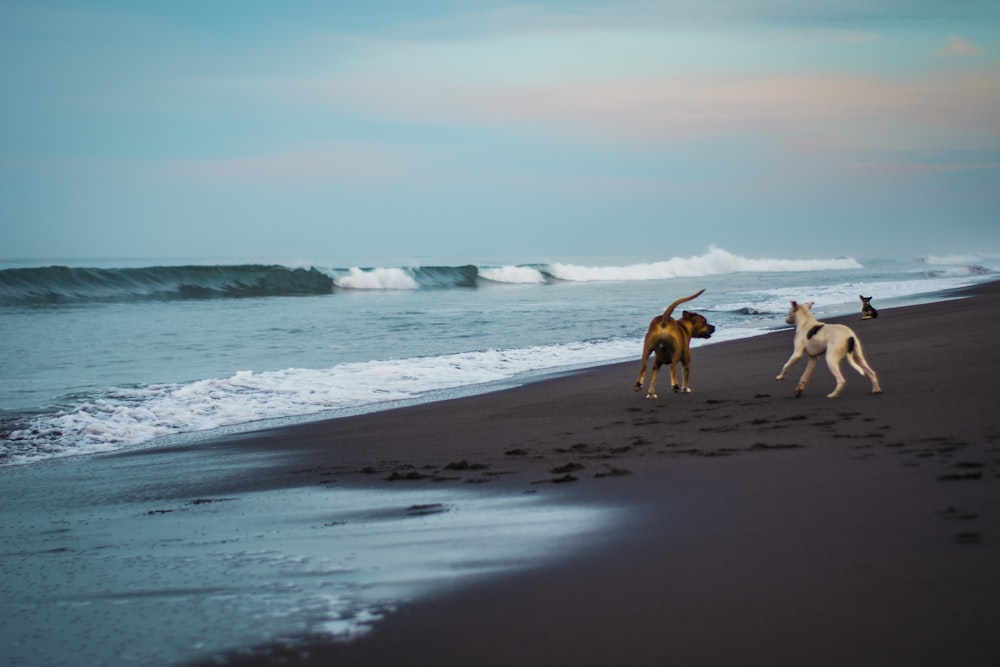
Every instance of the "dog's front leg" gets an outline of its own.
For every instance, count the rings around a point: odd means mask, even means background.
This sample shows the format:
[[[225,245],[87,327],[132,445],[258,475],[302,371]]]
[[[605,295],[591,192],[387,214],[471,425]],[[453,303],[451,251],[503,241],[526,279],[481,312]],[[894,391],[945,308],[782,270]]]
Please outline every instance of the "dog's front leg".
[[[779,381],[785,379],[786,376],[791,367],[795,365],[799,360],[802,357],[804,348],[795,348],[792,354],[782,368],[780,372],[775,379]]]

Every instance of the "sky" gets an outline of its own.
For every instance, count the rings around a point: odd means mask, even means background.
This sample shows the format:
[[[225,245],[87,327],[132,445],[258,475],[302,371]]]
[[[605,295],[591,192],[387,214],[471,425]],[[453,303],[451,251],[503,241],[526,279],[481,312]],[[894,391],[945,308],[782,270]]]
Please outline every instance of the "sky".
[[[1000,2],[967,0],[724,0],[372,1],[151,0],[2,0],[0,21],[0,259],[63,258],[347,258],[362,263],[394,258],[414,262],[543,261],[571,257],[619,257],[646,261],[704,253],[712,244],[748,257],[903,257],[967,252],[1000,253]]]

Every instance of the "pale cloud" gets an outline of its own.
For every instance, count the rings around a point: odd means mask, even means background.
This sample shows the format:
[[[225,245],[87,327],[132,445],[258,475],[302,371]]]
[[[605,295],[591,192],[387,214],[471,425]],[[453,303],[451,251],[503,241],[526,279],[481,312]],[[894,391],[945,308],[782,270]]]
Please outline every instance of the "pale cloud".
[[[808,51],[807,55],[837,58],[857,45],[881,42],[879,33],[852,29],[808,29],[767,33],[762,40],[752,41],[736,35],[644,31],[629,33],[611,29],[556,35],[551,24],[543,24],[539,32],[528,35],[430,41],[395,38],[332,39],[318,48],[312,60],[325,65],[296,71],[296,76],[221,78],[189,81],[198,99],[224,97],[229,104],[281,107],[283,112],[318,112],[412,127],[501,129],[569,136],[576,141],[615,142],[689,142],[707,138],[743,136],[768,139],[788,150],[822,146],[882,144],[901,126],[933,130],[908,134],[901,141],[933,142],[934,134],[956,128],[994,142],[999,135],[994,112],[1000,105],[1000,74],[996,70],[880,73],[819,68],[810,73],[785,62],[801,52],[798,45],[834,44],[832,53]],[[981,48],[959,37],[950,38],[949,53],[972,53]],[[322,50],[333,45],[336,58],[322,57]],[[524,16],[520,7],[506,9],[520,21]],[[781,48],[769,48],[778,39]]]
[[[548,133],[567,133],[602,141],[689,141],[710,137],[752,134],[789,138],[796,134],[879,133],[878,124],[913,125],[978,132],[981,139],[995,140],[1000,130],[993,117],[1000,106],[1000,74],[947,73],[912,79],[897,79],[866,76],[749,76],[685,77],[547,85],[451,85],[437,81],[370,77],[324,81],[280,82],[285,99],[311,102],[386,121],[438,125],[527,127]]]
[[[838,43],[856,43],[871,42],[880,39],[880,35],[874,32],[857,30],[842,30],[827,29],[822,31],[822,33],[827,41]]]
[[[938,52],[938,54],[947,57],[964,57],[978,54],[984,51],[982,47],[956,35],[951,35],[944,46]]]
[[[919,176],[950,173],[978,171],[1000,172],[1000,162],[963,162],[947,163],[920,161],[874,161],[872,162],[855,162],[849,166],[853,169],[873,174],[880,174],[902,176]]]
[[[297,149],[281,149],[237,157],[156,161],[148,167],[149,174],[156,178],[204,185],[254,185],[284,188],[290,186],[325,186],[343,184],[354,186],[379,185],[398,181],[408,173],[408,168],[399,151],[360,143],[341,143],[319,148]]]
[[[688,0],[597,0],[584,2],[457,3],[449,11],[393,22],[389,33],[425,37],[443,37],[547,32],[551,34],[613,29],[636,31],[664,29],[728,29],[733,25],[768,26],[783,29],[827,29],[853,39],[865,34],[863,26],[885,24],[887,17],[900,24],[922,24],[977,15],[987,18],[997,17],[996,4],[990,0],[977,0],[973,2],[945,3],[934,0],[817,0],[807,3],[797,3],[786,0],[741,0],[737,2],[692,2]]]

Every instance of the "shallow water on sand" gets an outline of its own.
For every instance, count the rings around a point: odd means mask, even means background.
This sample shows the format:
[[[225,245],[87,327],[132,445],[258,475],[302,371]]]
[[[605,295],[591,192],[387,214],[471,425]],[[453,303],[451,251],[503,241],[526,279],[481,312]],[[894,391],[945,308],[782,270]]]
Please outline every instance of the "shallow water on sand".
[[[529,567],[596,529],[609,519],[612,510],[544,503],[531,494],[501,495],[443,489],[386,491],[317,487],[200,498],[141,500],[144,490],[116,487],[111,497],[95,472],[58,463],[3,470],[6,501],[0,509],[0,618],[0,657],[6,665],[122,665],[179,664],[246,647],[297,642],[306,638],[349,639],[366,632],[381,616],[403,602],[456,581]]]

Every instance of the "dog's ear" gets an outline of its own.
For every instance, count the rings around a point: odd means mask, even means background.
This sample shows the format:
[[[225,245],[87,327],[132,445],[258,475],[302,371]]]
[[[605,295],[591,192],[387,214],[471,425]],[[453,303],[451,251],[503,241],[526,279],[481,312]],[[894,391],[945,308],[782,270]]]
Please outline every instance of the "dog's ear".
[[[811,311],[813,306],[815,305],[815,301],[811,301],[806,304],[805,303],[806,308],[810,310]]]
[[[794,300],[791,301],[791,306],[793,310],[797,308],[798,306],[797,302]]]

